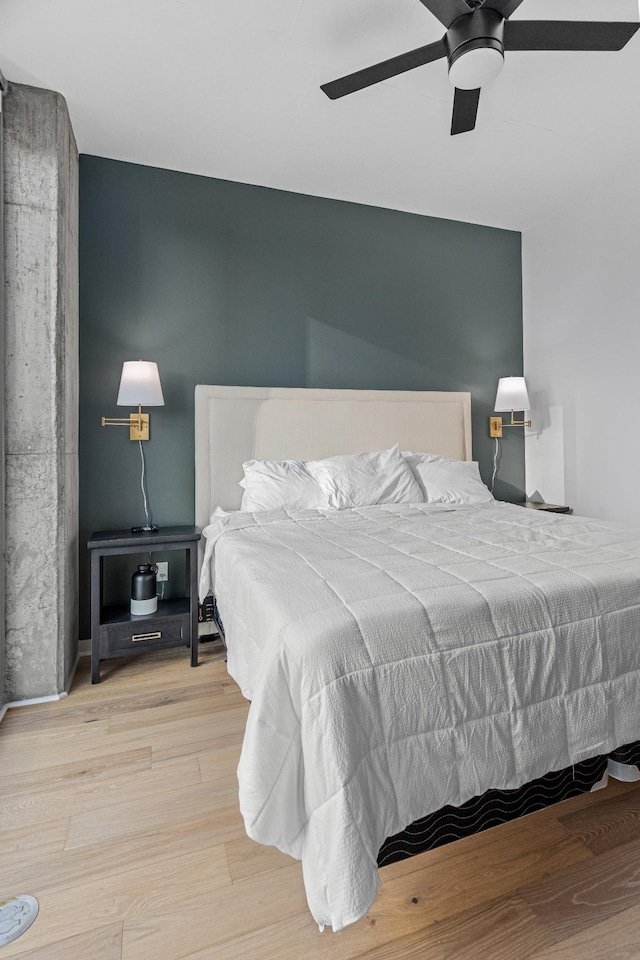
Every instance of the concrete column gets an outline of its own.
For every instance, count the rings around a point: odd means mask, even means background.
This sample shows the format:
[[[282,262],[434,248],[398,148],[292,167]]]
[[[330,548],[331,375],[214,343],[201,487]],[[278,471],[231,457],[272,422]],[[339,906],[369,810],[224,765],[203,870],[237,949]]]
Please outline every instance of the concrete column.
[[[11,84],[5,99],[4,185],[6,298],[5,399],[6,503],[6,613],[5,700],[14,701],[63,693],[75,667],[78,645],[78,399],[78,154],[64,97],[52,91]]]

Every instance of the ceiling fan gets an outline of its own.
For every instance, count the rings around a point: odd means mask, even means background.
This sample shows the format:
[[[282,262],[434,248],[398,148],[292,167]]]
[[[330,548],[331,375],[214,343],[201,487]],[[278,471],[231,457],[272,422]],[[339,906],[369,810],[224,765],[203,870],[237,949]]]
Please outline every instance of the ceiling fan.
[[[619,22],[547,21],[508,20],[524,0],[419,0],[445,26],[446,32],[441,40],[423,46],[323,85],[321,89],[331,99],[337,99],[430,62],[446,57],[449,65],[449,79],[455,88],[451,135],[472,131],[475,127],[481,87],[499,75],[504,65],[504,52],[544,50],[561,51],[617,51],[622,49],[640,27],[640,23]]]

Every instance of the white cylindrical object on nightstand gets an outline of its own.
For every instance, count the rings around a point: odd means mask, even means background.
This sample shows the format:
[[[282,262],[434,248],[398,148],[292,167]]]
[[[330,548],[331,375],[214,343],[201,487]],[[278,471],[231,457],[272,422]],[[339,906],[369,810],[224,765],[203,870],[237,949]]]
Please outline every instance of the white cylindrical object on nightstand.
[[[156,584],[156,566],[150,563],[139,564],[137,570],[132,577],[131,598],[130,611],[133,616],[148,615],[156,612],[158,603]]]
[[[157,595],[151,598],[143,600],[137,600],[131,599],[130,604],[130,611],[132,615],[140,616],[141,615],[147,615],[157,612],[158,599]]]

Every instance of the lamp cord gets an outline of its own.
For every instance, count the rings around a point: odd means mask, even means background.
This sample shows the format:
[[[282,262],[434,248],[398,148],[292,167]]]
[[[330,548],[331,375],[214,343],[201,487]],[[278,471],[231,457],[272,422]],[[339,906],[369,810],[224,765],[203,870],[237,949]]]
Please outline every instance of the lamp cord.
[[[140,484],[143,497],[145,514],[146,516],[147,528],[151,528],[151,521],[146,490],[145,487],[145,461],[144,452],[141,440],[138,441],[141,460],[141,479]]]
[[[493,470],[491,482],[491,492],[493,495],[497,469],[497,465],[499,449],[499,441],[498,437],[495,437],[495,448],[493,460]]]

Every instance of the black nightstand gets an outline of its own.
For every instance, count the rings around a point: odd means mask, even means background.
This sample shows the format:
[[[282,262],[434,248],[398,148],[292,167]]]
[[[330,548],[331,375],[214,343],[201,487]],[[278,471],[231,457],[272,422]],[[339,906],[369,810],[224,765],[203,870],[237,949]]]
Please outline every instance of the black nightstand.
[[[196,526],[170,526],[151,532],[133,533],[129,530],[102,531],[93,533],[87,543],[91,556],[91,683],[100,682],[100,663],[102,659],[137,654],[145,650],[153,650],[182,645],[191,648],[191,666],[198,666],[197,548],[201,535]],[[170,600],[158,600],[158,610],[150,615],[134,616],[130,614],[129,603],[104,606],[103,573],[103,558],[155,551],[184,551],[186,559],[186,595]]]
[[[572,508],[568,506],[547,503],[541,502],[528,501],[519,504],[517,504],[525,508],[532,509],[561,514],[572,514]]]

